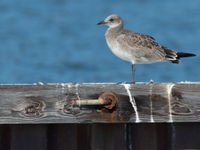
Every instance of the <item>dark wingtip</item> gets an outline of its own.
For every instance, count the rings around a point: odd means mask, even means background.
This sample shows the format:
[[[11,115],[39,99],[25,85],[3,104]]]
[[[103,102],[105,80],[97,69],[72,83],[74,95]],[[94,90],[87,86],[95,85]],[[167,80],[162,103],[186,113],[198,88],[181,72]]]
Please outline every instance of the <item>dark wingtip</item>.
[[[178,60],[171,60],[171,62],[175,64],[179,64],[181,62]]]
[[[187,57],[192,57],[197,55],[195,54],[189,53],[177,52],[177,56],[179,56],[176,58]]]

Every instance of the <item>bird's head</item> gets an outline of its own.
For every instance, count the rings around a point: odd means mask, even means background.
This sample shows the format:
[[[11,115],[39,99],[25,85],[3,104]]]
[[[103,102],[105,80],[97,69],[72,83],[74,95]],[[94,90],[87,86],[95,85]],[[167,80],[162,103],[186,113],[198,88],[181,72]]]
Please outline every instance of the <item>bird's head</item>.
[[[104,24],[108,26],[110,27],[108,28],[122,27],[123,27],[123,22],[122,18],[118,15],[113,14],[113,15],[108,16],[105,20],[98,23],[97,24],[97,25],[101,25]]]

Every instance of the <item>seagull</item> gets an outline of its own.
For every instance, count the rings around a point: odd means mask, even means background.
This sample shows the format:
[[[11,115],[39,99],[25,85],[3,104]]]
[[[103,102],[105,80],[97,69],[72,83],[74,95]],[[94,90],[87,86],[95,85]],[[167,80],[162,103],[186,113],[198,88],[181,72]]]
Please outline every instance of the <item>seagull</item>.
[[[132,65],[132,83],[134,84],[135,63],[136,64],[149,64],[159,62],[169,62],[177,64],[181,61],[179,59],[183,57],[187,57],[196,56],[196,55],[191,53],[177,52],[174,50],[168,48],[157,43],[153,37],[141,33],[133,32],[129,30],[125,30],[124,28],[124,24],[122,19],[119,15],[113,14],[109,16],[104,20],[96,24],[99,25],[105,25],[109,26],[105,34],[106,41],[108,46],[113,53],[118,57],[123,60],[130,62]]]

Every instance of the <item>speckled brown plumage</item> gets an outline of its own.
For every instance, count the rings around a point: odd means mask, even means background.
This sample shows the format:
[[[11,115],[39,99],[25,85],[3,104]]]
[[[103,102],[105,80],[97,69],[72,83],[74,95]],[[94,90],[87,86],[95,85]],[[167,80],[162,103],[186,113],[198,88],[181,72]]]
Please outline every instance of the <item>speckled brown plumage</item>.
[[[158,62],[166,62],[168,61],[174,63],[179,63],[179,59],[182,57],[186,57],[195,56],[194,54],[189,53],[177,52],[164,46],[159,45],[155,40],[153,37],[143,34],[126,30],[123,29],[123,21],[121,17],[117,15],[112,15],[107,17],[104,21],[99,22],[98,25],[103,24],[105,24],[109,26],[108,30],[107,30],[105,35],[106,39],[106,41],[110,49],[115,55],[124,60],[131,62],[133,65],[133,70],[135,70],[134,68],[134,64],[148,64]],[[134,72],[132,78],[134,83]]]
[[[153,37],[141,33],[133,32],[129,30],[124,30],[123,27],[123,21],[122,24],[113,28],[109,28],[106,33],[106,38],[108,45],[113,53],[119,57],[124,60],[129,61],[133,64],[145,64],[150,63],[161,62],[170,61],[174,63],[179,63],[179,58],[180,58],[177,54],[177,52],[166,47],[162,46],[157,43]],[[195,56],[192,54],[184,53],[188,56]],[[125,52],[119,52],[120,50]],[[127,56],[122,56],[122,55],[126,55]]]

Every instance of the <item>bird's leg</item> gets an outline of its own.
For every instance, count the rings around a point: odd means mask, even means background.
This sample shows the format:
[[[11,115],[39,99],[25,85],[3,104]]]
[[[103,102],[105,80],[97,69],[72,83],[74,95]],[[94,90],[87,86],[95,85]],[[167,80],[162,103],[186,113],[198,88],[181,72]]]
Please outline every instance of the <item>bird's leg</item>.
[[[132,84],[135,84],[134,78],[135,70],[135,64],[132,64]]]

